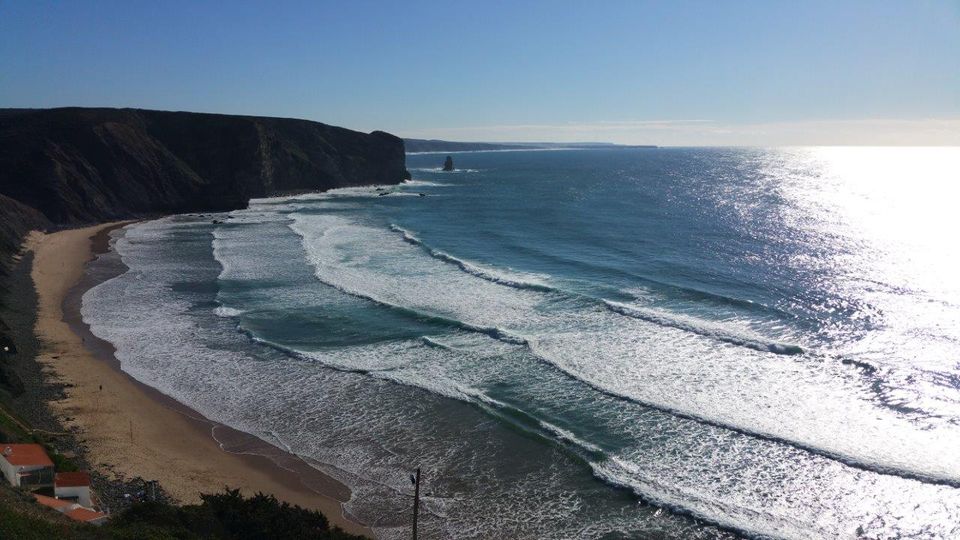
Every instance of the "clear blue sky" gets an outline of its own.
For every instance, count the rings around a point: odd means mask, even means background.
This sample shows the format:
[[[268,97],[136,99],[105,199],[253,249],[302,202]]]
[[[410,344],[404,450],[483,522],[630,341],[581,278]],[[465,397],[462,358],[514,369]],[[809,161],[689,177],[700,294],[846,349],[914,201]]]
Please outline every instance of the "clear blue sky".
[[[511,1],[161,2],[135,0],[119,2],[0,1],[0,107],[121,106],[308,118],[362,130],[384,129],[402,135],[468,140],[605,140],[675,144],[875,143],[880,135],[895,143],[960,143],[960,0],[844,1],[635,1],[560,2]]]

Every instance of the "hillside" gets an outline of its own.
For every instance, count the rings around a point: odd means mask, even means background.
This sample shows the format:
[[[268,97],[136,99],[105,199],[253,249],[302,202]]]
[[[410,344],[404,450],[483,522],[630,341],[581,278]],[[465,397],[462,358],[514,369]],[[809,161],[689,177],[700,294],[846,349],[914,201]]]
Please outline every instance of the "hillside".
[[[26,540],[68,539],[73,540],[197,540],[204,539],[227,540],[245,540],[249,539],[278,540],[292,538],[322,540],[360,540],[364,537],[349,534],[331,525],[321,513],[282,503],[271,496],[260,494],[245,497],[236,490],[226,489],[220,493],[202,495],[202,503],[178,507],[164,503],[150,502],[136,503],[129,508],[111,516],[109,523],[101,527],[74,522],[53,510],[37,504],[31,495],[0,483],[0,538]]]

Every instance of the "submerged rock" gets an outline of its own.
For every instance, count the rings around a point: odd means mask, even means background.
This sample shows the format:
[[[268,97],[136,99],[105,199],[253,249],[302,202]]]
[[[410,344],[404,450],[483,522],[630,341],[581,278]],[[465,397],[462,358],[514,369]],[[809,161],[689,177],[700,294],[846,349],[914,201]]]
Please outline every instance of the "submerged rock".
[[[443,171],[452,171],[454,170],[454,166],[453,161],[451,156],[447,156],[443,166]]]

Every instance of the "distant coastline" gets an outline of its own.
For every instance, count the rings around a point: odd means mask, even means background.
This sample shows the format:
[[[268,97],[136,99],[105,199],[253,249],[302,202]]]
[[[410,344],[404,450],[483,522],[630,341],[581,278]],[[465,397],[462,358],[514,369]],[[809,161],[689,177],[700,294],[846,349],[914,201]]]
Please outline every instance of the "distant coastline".
[[[594,149],[611,148],[641,148],[652,149],[659,148],[655,145],[622,145],[611,143],[567,143],[533,142],[529,143],[519,142],[494,143],[490,142],[465,142],[428,139],[418,139],[404,138],[405,151],[408,155],[438,153],[484,152],[507,151],[552,150]]]
[[[531,152],[577,151],[581,151],[603,149],[655,149],[659,147],[647,146],[607,146],[585,147],[573,147],[559,146],[557,147],[532,147],[501,149],[454,150],[443,151],[443,150],[412,152],[406,152],[406,155],[425,155],[448,154],[469,154],[492,153]]]

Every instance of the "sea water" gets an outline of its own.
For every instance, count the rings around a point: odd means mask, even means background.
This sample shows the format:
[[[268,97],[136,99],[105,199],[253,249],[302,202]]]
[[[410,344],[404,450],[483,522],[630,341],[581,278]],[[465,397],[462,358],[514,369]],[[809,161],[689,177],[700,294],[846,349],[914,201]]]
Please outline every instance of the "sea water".
[[[721,538],[742,535],[781,537],[955,537],[960,535],[960,297],[957,196],[960,150],[886,148],[708,149],[661,148],[458,153],[455,172],[440,171],[445,154],[408,155],[413,180],[398,186],[366,187],[251,201],[249,208],[225,214],[175,216],[133,225],[114,233],[113,249],[128,271],[86,292],[81,312],[95,334],[113,343],[124,371],[210,417],[293,452],[353,488],[346,510],[387,538],[407,538],[412,504],[411,470],[423,467],[421,535],[431,538]]]

